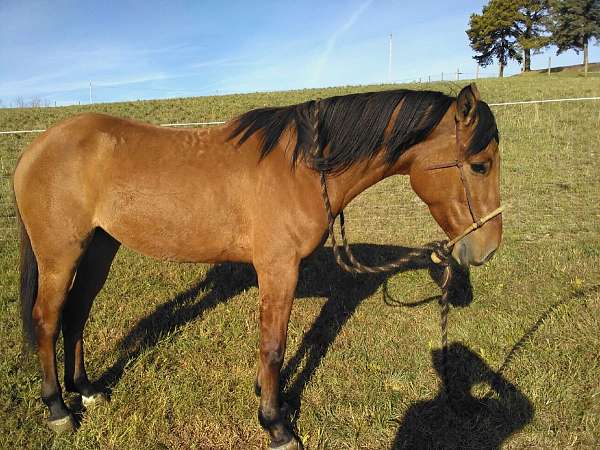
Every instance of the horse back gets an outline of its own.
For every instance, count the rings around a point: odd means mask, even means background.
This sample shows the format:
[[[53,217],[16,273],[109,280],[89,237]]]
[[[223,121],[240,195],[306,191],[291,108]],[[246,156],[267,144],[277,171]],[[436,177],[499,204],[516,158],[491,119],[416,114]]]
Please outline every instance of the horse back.
[[[290,233],[290,245],[296,245],[304,237],[303,223],[315,228],[309,216],[314,213],[314,196],[318,191],[312,178],[307,179],[303,169],[292,171],[284,149],[261,161],[257,142],[250,140],[240,146],[229,140],[230,126],[207,129],[167,129],[135,121],[98,114],[83,114],[64,121],[41,135],[22,156],[15,173],[15,190],[18,204],[34,197],[42,200],[42,209],[48,215],[57,215],[57,210],[51,205],[62,205],[57,217],[68,223],[76,222],[77,233],[100,227],[124,245],[152,257],[177,261],[212,262],[228,260],[252,262],[257,246],[264,247],[271,244],[273,235],[279,235],[283,243]],[[310,238],[309,248],[316,238]]]

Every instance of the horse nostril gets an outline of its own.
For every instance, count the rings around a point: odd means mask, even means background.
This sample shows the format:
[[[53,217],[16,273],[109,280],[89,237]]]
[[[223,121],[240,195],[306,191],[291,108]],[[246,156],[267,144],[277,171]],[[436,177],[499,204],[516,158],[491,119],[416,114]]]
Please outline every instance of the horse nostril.
[[[484,257],[476,261],[472,261],[471,264],[475,266],[480,266],[486,263],[492,258],[496,251],[496,249],[494,249],[490,251]]]
[[[489,261],[494,255],[495,254],[497,249],[494,249],[490,252],[489,252],[485,259],[485,262]]]

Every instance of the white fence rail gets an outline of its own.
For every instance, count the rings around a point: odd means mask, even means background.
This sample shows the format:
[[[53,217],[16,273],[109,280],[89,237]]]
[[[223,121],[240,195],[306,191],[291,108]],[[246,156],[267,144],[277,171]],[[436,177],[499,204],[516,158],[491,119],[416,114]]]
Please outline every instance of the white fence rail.
[[[378,203],[374,204],[369,200],[364,200],[349,211],[359,220],[354,224],[349,225],[351,231],[359,233],[363,225],[374,236],[388,236],[389,230],[383,225],[391,216],[398,217],[408,217],[405,226],[417,233],[424,232],[421,221],[429,220],[427,212],[418,200],[409,196],[401,197],[411,190],[409,188],[401,189],[395,185],[380,186],[377,191],[380,197],[385,190],[385,202],[378,198]],[[17,238],[17,230],[14,209],[10,192],[10,175],[16,162],[16,155],[0,157],[0,245],[4,245],[4,242],[13,241]],[[600,97],[577,97],[568,98],[514,101],[499,103],[491,103],[490,106],[502,108],[514,105],[549,104],[559,104],[563,102],[580,102],[599,101]],[[557,210],[548,209],[548,205],[554,201],[544,197],[535,200],[535,213],[548,218],[548,223],[552,223],[555,218],[565,216]],[[206,122],[169,123],[159,124],[166,127],[203,126],[219,125],[225,121],[204,121]],[[593,199],[597,192],[597,185],[592,184],[582,192],[586,199]],[[37,133],[45,130],[39,129],[2,131],[2,135],[25,133]],[[514,226],[522,226],[527,220],[518,214],[509,212],[518,216]],[[361,211],[366,204],[370,205],[367,210]],[[562,207],[557,203],[556,208]],[[402,197],[402,202],[397,202]],[[393,211],[387,211],[393,207]]]
[[[575,98],[547,99],[538,100],[520,101],[498,103],[490,103],[489,106],[501,106],[522,105],[529,104],[552,103],[583,101],[589,101],[600,100],[600,97],[577,97]],[[208,121],[206,122],[173,123],[159,124],[163,127],[176,127],[199,126],[207,126],[224,124],[227,121]],[[31,130],[16,130],[0,131],[0,135],[35,133],[44,132],[46,129],[33,129]]]

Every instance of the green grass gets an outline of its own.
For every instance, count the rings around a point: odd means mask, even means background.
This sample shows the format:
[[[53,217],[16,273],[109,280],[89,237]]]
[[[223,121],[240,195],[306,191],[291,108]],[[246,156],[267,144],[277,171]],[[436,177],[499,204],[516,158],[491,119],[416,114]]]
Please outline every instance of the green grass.
[[[471,271],[476,301],[468,308],[450,311],[450,342],[460,342],[457,379],[472,377],[466,387],[480,400],[489,390],[490,373],[502,367],[503,386],[514,385],[517,390],[501,389],[475,408],[453,411],[440,402],[440,379],[431,358],[439,349],[438,309],[434,301],[415,307],[389,306],[384,300],[384,287],[395,302],[415,302],[439,293],[425,272],[408,272],[389,277],[377,276],[355,277],[341,273],[333,262],[329,246],[309,259],[303,266],[291,322],[286,363],[288,400],[302,405],[295,417],[301,437],[310,448],[384,449],[419,438],[441,448],[598,448],[600,444],[600,273],[597,266],[600,259],[600,111],[598,102],[495,107],[501,135],[503,201],[511,205],[506,213],[503,247],[489,264]],[[0,137],[1,188],[0,262],[0,448],[196,448],[263,448],[268,442],[256,419],[257,400],[253,393],[258,337],[257,287],[251,267],[240,265],[183,265],[156,262],[123,249],[119,252],[107,284],[96,300],[86,333],[88,371],[93,377],[112,382],[112,402],[84,414],[80,430],[72,436],[55,437],[44,425],[45,409],[39,399],[40,377],[33,357],[22,355],[17,293],[17,244],[9,209],[8,177],[18,153],[34,138],[30,135]],[[42,109],[0,110],[0,130],[45,127],[82,110],[102,111],[158,123],[229,118],[254,106],[292,103],[319,96],[388,88],[384,85],[316,90]],[[394,255],[394,246],[416,246],[442,235],[410,189],[405,178],[391,178],[360,195],[348,209],[348,233],[357,245],[357,253],[372,262]],[[481,80],[478,85],[487,102],[600,95],[600,82],[578,77],[527,76],[501,80]],[[436,83],[433,89],[456,90],[454,85]]]

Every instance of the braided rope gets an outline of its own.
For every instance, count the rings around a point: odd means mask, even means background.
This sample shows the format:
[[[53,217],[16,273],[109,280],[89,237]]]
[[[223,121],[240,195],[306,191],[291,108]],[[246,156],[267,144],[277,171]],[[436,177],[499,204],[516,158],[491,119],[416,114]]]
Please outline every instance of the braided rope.
[[[418,261],[431,261],[429,258],[432,251],[440,257],[442,266],[447,266],[447,261],[449,253],[442,243],[436,243],[431,247],[425,247],[413,249],[405,255],[391,262],[382,265],[374,266],[368,266],[360,262],[353,254],[347,240],[345,230],[345,220],[343,212],[340,212],[340,225],[342,240],[342,247],[347,258],[350,264],[345,262],[335,235],[334,228],[335,218],[332,211],[327,189],[325,174],[321,171],[321,188],[328,219],[328,230],[332,240],[332,246],[335,259],[338,265],[348,272],[357,274],[378,273],[385,273],[394,271],[405,267],[409,264]],[[448,280],[442,284],[446,285]]]
[[[441,341],[443,352],[443,375],[445,380],[447,363],[448,341],[447,327],[449,311],[448,287],[453,274],[449,263],[450,247],[445,243],[441,242],[435,243],[430,247],[424,247],[411,250],[408,254],[386,264],[375,266],[368,266],[358,261],[351,250],[346,237],[344,210],[339,212],[342,243],[345,254],[350,264],[346,263],[343,258],[334,233],[335,217],[332,210],[327,188],[326,174],[321,169],[320,174],[321,189],[328,220],[328,231],[332,241],[333,254],[337,264],[347,272],[363,274],[370,273],[386,273],[405,267],[409,264],[425,257],[427,261],[440,265],[444,268],[441,286],[443,293],[440,299],[440,317]],[[312,126],[313,130],[313,143],[314,153],[316,157],[322,156],[322,150],[319,143],[319,99],[314,104],[314,109]]]

